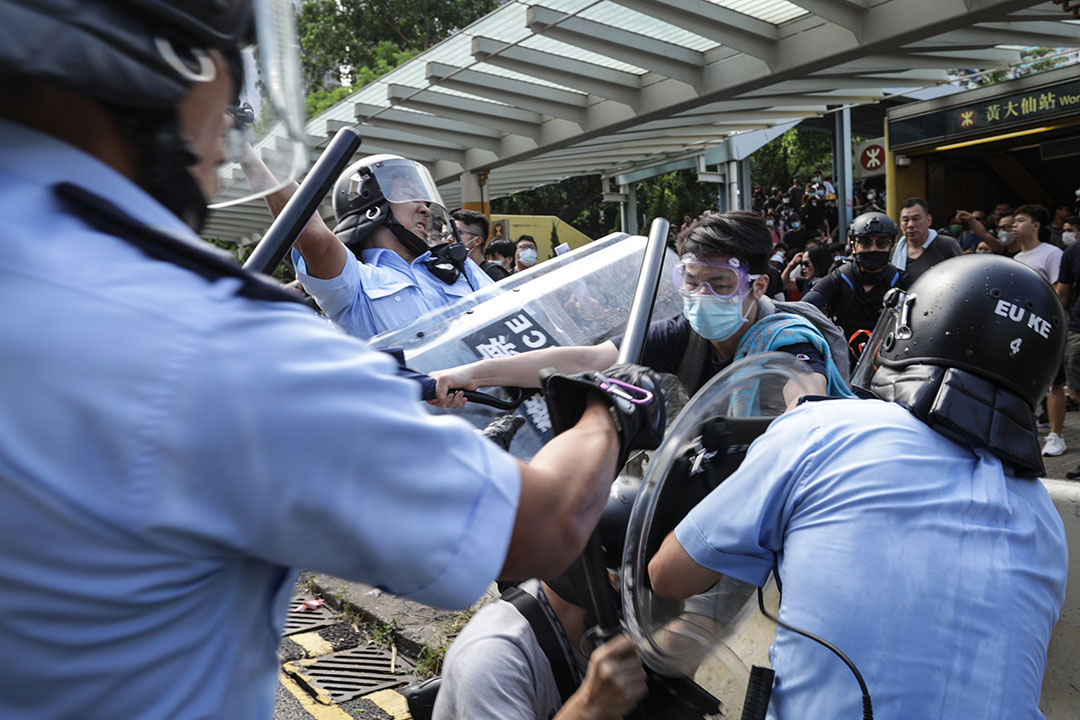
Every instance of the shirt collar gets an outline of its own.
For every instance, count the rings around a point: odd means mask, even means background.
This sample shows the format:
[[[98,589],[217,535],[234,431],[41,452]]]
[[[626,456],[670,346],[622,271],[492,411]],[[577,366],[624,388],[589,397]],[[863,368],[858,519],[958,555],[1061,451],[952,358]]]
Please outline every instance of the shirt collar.
[[[25,183],[49,188],[63,182],[73,183],[114,203],[135,219],[150,227],[198,241],[198,236],[184,223],[133,182],[97,158],[55,137],[18,123],[0,117],[0,173]]]

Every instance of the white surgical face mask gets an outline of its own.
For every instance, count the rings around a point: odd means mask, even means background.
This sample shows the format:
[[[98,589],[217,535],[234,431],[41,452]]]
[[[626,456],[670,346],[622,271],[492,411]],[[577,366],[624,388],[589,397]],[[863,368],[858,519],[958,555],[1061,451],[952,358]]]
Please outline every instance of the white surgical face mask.
[[[538,257],[536,249],[527,248],[520,251],[518,255],[520,261],[522,265],[531,266],[535,264]]]
[[[1076,242],[1077,236],[1076,231],[1068,231],[1062,233],[1062,242],[1066,245],[1070,245]]]

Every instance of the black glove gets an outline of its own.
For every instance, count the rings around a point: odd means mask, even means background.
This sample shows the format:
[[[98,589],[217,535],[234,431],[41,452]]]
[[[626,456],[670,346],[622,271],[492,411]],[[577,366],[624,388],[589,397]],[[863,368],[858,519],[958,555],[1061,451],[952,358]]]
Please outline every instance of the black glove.
[[[540,379],[555,435],[577,424],[585,410],[587,397],[592,392],[603,398],[608,404],[615,422],[620,441],[618,467],[622,467],[631,451],[637,449],[654,449],[660,444],[666,424],[665,397],[661,389],[661,379],[657,373],[642,365],[618,364],[602,372],[589,371],[572,375],[559,374],[551,367],[540,372]]]
[[[487,426],[480,434],[492,441],[502,449],[508,452],[511,443],[516,433],[525,422],[525,418],[519,415],[506,414],[498,417]]]

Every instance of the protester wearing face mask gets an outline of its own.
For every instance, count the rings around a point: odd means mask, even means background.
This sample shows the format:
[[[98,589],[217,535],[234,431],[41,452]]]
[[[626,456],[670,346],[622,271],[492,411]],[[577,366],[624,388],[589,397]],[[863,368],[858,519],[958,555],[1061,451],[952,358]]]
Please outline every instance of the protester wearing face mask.
[[[1065,219],[1063,226],[1063,231],[1061,237],[1063,245],[1067,248],[1075,243],[1080,235],[1080,217],[1074,216],[1070,216]]]
[[[788,247],[797,251],[803,251],[811,238],[810,232],[804,227],[801,219],[798,214],[794,212],[790,212],[785,219],[787,227],[784,237],[784,241]]]
[[[774,246],[779,244],[784,241],[784,233],[782,228],[782,224],[778,223],[775,215],[770,214],[765,219],[766,225],[769,230]]]
[[[831,272],[803,296],[803,300],[822,309],[844,331],[855,360],[861,353],[861,346],[872,332],[882,311],[885,292],[894,287],[907,288],[909,284],[906,274],[891,264],[889,259],[897,229],[895,223],[884,213],[865,213],[854,219],[849,229],[850,260]]]
[[[516,245],[516,254],[514,272],[520,272],[535,265],[538,259],[537,248],[535,240],[530,235],[523,235],[518,238]]]
[[[955,219],[967,223],[971,234],[975,236],[979,244],[984,244],[988,247],[990,252],[1003,254],[1010,257],[1014,256],[1019,250],[1018,246],[1014,244],[1012,232],[1013,220],[1012,211],[1007,209],[998,215],[998,220],[994,232],[989,231],[994,217],[986,218],[982,212],[977,211],[971,212],[960,210],[955,214]]]
[[[681,258],[673,272],[672,282],[684,300],[683,314],[653,322],[647,333],[640,364],[676,375],[690,395],[734,360],[749,354],[771,350],[786,351],[808,363],[815,393],[846,395],[849,363],[846,342],[838,328],[815,307],[801,302],[775,302],[766,296],[769,278],[765,275],[773,245],[764,220],[754,213],[738,211],[702,217],[679,235],[677,250]],[[487,359],[435,373],[437,398],[432,404],[458,408],[465,402],[463,395],[450,390],[502,386],[537,387],[539,370],[552,366],[561,372],[599,370],[610,366],[618,354],[619,336],[592,346],[553,347],[502,358]]]

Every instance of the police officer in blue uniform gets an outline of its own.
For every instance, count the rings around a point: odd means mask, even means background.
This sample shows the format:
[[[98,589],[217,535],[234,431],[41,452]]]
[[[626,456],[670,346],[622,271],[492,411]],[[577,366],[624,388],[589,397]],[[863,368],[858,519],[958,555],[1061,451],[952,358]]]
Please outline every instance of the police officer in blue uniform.
[[[761,587],[773,572],[782,591],[779,615],[784,620],[769,654],[775,675],[768,718],[865,718],[867,705],[880,720],[968,718],[1037,718],[1049,639],[1065,598],[1069,553],[1062,521],[1039,477],[1045,475],[1034,411],[1056,373],[1066,334],[1065,315],[1051,288],[1033,271],[1008,259],[982,253],[945,260],[918,278],[907,293],[895,288],[851,380],[874,399],[821,399],[803,404],[775,420],[750,447],[741,465],[683,518],[648,563],[652,590],[665,599],[685,598],[702,592],[724,577]],[[814,634],[841,650],[861,673],[869,696],[863,701],[848,667],[794,628]]]
[[[351,334],[364,339],[405,326],[427,311],[449,304],[493,282],[468,256],[468,250],[457,236],[456,228],[427,169],[418,163],[395,155],[374,155],[355,162],[341,174],[331,195],[336,224],[332,232],[316,213],[299,235],[292,258],[302,285],[329,317]],[[254,184],[271,185],[269,174],[255,153],[247,153],[240,164]],[[272,213],[280,212],[295,186],[286,187],[266,197]]]
[[[196,234],[217,184],[231,126],[226,110],[242,85],[241,46],[256,41],[268,82],[295,75],[270,52],[294,46],[297,39],[279,35],[294,11],[290,1],[264,2],[256,14],[249,0],[0,0],[0,26],[10,30],[0,48],[0,231],[7,256],[0,270],[0,524],[4,529],[0,593],[0,717],[268,718],[273,700],[280,632],[298,568],[318,570],[432,604],[458,608],[474,601],[497,575],[552,577],[576,558],[604,505],[620,451],[654,444],[663,425],[662,400],[649,374],[625,366],[608,374],[655,392],[655,401],[626,407],[602,389],[598,377],[553,376],[548,401],[563,431],[525,466],[457,419],[425,414],[416,383],[396,377],[392,359],[331,328],[291,295],[216,252]]]

